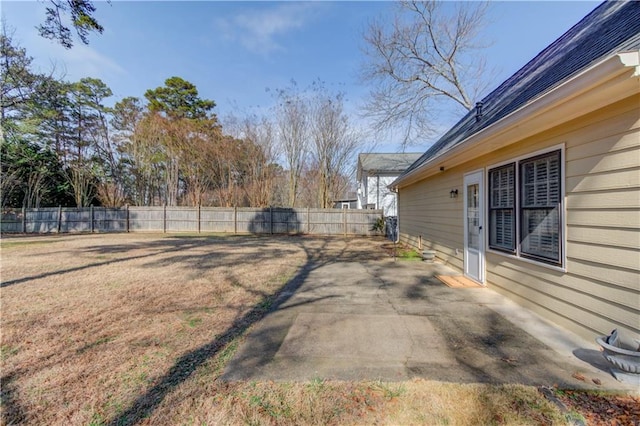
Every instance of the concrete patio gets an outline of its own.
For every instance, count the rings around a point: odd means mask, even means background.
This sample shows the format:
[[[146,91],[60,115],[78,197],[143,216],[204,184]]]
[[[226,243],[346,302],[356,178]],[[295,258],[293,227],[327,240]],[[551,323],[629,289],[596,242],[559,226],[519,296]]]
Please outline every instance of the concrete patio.
[[[316,378],[344,380],[374,380],[399,381],[418,377],[446,382],[520,383],[529,385],[628,390],[635,390],[634,386],[616,381],[612,376],[595,342],[588,342],[554,325],[487,288],[449,288],[434,276],[457,273],[442,265],[416,261],[384,260],[363,262],[334,262],[312,268],[295,291],[282,294],[275,304],[275,309],[255,326],[226,368],[223,378],[227,380],[283,380],[304,381]]]

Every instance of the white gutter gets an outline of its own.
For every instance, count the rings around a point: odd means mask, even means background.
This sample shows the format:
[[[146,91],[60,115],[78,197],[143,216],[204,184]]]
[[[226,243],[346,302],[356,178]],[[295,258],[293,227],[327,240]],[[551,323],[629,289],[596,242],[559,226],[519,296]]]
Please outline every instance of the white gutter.
[[[561,84],[540,95],[498,121],[470,136],[465,140],[454,147],[441,153],[393,182],[388,186],[394,189],[414,183],[429,176],[431,171],[438,170],[444,166],[449,168],[463,161],[448,161],[470,151],[475,145],[484,140],[495,139],[496,143],[501,139],[509,138],[512,132],[516,132],[511,139],[512,143],[574,118],[557,113],[557,123],[547,120],[539,125],[523,129],[527,123],[535,122],[541,115],[561,106],[573,99],[586,93],[590,90],[602,85],[631,69],[633,72],[623,80],[627,80],[640,77],[640,51],[632,51],[619,53],[601,61],[582,71]],[[608,88],[606,100],[609,104],[634,94],[625,87],[624,90],[615,91]],[[585,102],[582,109],[592,108]],[[635,92],[640,91],[640,86],[636,84]],[[582,111],[576,117],[588,111]]]

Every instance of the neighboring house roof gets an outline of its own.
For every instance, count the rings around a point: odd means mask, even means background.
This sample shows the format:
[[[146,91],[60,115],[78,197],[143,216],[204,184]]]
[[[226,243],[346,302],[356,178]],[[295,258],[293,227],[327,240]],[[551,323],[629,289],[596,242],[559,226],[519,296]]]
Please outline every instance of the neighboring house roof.
[[[421,153],[361,153],[358,157],[358,164],[357,179],[360,179],[362,171],[366,171],[370,174],[381,173],[394,173],[401,174],[423,154]]]
[[[640,50],[640,1],[606,1],[600,5],[482,100],[482,112],[480,118],[476,119],[477,109],[470,111],[432,146],[390,186],[397,186],[405,177],[432,160],[444,154],[482,130],[496,123],[542,95],[558,86],[583,70],[615,53]]]
[[[357,201],[357,192],[353,191],[350,191],[343,195],[342,197],[333,199],[333,202],[340,202],[353,201]]]

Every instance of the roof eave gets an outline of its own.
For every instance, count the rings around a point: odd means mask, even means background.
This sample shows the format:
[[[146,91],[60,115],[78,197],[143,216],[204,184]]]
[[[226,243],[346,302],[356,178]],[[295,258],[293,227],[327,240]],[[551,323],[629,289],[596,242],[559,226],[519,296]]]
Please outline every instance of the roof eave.
[[[407,168],[403,169],[397,169],[393,170],[383,169],[374,169],[364,170],[362,171],[366,171],[368,175],[389,174],[396,174],[398,175],[403,173],[406,169]]]
[[[410,185],[439,171],[441,167],[449,168],[468,160],[461,153],[470,152],[470,148],[490,139],[503,140],[511,138],[511,142],[523,139],[559,124],[552,120],[547,120],[536,126],[528,126],[529,133],[523,132],[523,124],[539,121],[551,110],[569,102],[577,97],[586,93],[590,90],[602,85],[622,74],[631,71],[624,80],[638,79],[640,75],[640,51],[634,51],[617,53],[589,67],[535,98],[507,116],[474,134],[454,147],[427,161],[415,169],[399,177],[390,184],[388,188],[395,189]],[[611,90],[607,94],[606,100],[609,104],[631,95],[627,89],[615,91]],[[558,115],[564,122],[574,117]],[[636,93],[640,90],[636,85]],[[579,115],[587,113],[582,111]],[[512,133],[517,130],[517,134]]]

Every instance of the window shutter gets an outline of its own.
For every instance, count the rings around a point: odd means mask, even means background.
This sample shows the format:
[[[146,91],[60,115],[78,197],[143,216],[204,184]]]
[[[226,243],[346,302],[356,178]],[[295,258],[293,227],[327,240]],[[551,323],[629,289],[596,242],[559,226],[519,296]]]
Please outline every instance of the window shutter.
[[[560,200],[561,193],[560,152],[556,151],[545,155],[520,162],[521,190],[521,244],[520,249],[522,253],[560,263]]]
[[[493,248],[513,252],[515,249],[515,164],[510,164],[499,168],[495,169],[489,171],[490,181],[490,198],[489,215],[490,219],[489,224],[490,229],[489,236],[489,246]]]

